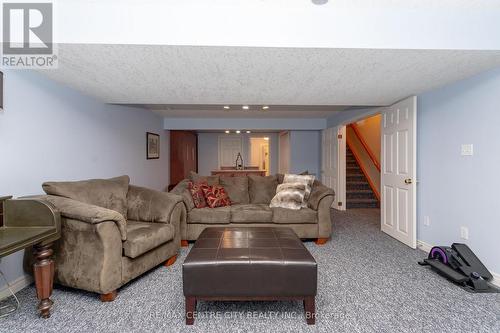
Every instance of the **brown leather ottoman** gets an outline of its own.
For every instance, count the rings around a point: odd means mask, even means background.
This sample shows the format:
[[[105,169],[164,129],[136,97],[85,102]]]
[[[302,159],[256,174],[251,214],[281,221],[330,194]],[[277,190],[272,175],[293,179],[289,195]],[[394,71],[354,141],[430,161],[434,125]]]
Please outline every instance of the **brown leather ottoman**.
[[[315,324],[315,297],[317,290],[317,263],[293,231],[288,228],[266,228],[219,227],[215,228],[206,228],[200,235],[183,264],[183,287],[186,304],[186,324],[190,325],[194,323],[196,304],[197,300],[245,301],[266,300],[304,300],[307,324]]]

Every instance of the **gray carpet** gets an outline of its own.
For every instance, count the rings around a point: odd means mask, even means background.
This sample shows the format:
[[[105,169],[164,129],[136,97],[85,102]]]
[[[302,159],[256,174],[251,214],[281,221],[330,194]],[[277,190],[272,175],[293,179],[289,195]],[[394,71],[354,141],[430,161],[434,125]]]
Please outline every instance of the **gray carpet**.
[[[181,280],[181,264],[187,253],[187,249],[182,249],[179,260],[171,268],[159,267],[122,288],[117,299],[111,303],[101,303],[95,294],[64,288],[56,288],[53,295],[55,305],[52,317],[46,320],[38,318],[35,311],[35,290],[32,286],[17,293],[23,305],[18,312],[0,321],[0,332],[175,332],[179,331],[200,332],[430,332],[500,332],[500,294],[471,294],[449,283],[426,268],[418,266],[416,262],[425,256],[423,252],[409,248],[379,231],[379,209],[357,209],[342,213],[334,212],[334,232],[332,240],[325,245],[319,247],[310,241],[306,245],[319,264],[319,291],[316,299],[318,316],[316,326],[307,326],[303,317],[302,302],[201,302],[198,306],[199,315],[193,327],[185,327],[183,315],[184,305]]]

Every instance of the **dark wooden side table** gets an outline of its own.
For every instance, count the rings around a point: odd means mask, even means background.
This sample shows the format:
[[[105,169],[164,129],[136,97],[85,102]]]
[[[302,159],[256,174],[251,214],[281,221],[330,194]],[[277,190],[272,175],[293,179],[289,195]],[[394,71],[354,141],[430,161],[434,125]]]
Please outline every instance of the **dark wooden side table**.
[[[41,200],[28,198],[14,199],[10,197],[0,197],[0,205],[3,205],[3,226],[0,227],[0,258],[21,250],[33,247],[35,260],[33,267],[37,296],[40,301],[38,307],[41,316],[44,318],[50,317],[50,311],[54,302],[50,299],[53,290],[54,268],[54,263],[52,257],[53,252],[52,247],[53,242],[59,239],[61,234],[61,224],[59,212],[49,203]]]

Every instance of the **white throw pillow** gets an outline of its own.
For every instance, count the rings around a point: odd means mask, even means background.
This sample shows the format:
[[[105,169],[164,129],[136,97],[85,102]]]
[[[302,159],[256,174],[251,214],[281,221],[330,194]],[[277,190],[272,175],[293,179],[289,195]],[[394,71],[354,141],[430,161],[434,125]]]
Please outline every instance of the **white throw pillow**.
[[[294,183],[284,183],[277,186],[276,194],[271,201],[270,206],[271,208],[276,207],[298,210],[301,209],[304,198],[306,188],[305,184],[298,182]]]
[[[305,185],[306,185],[305,193],[302,205],[303,208],[307,208],[309,204],[307,204],[312,188],[315,179],[315,175],[303,175],[289,174],[285,174],[283,181],[283,183],[301,183]]]

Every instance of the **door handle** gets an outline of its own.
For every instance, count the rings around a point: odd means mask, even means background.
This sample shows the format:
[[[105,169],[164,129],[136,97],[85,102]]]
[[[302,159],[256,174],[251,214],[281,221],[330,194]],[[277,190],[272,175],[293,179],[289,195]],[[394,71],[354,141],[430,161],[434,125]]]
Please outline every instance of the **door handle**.
[[[408,184],[412,184],[412,179],[411,178],[407,178],[406,180],[405,178],[405,184],[410,185]]]

